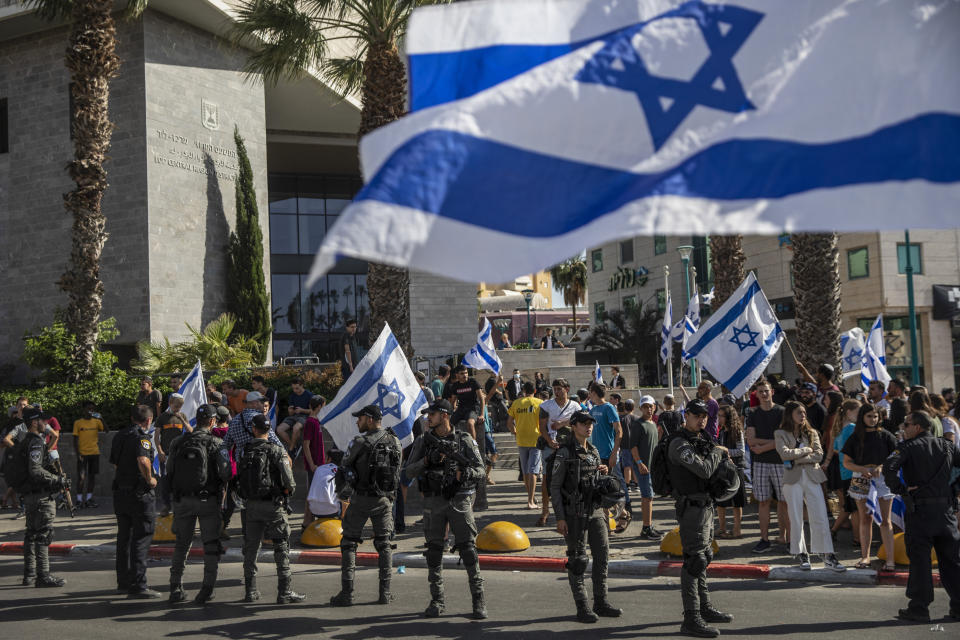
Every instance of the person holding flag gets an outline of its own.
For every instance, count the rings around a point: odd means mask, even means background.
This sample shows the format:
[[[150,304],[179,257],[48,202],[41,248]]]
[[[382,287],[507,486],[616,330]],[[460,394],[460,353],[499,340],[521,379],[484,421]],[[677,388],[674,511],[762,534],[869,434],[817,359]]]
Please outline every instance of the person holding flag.
[[[869,387],[872,381],[876,380],[881,382],[886,387],[892,379],[886,368],[885,343],[883,329],[883,315],[879,314],[873,324],[864,344],[861,371],[861,381],[865,389]]]
[[[492,328],[488,319],[484,317],[484,324],[478,335],[477,344],[466,353],[462,361],[463,364],[474,369],[484,369],[492,371],[495,376],[499,375],[502,365],[501,361],[496,352],[492,337]]]

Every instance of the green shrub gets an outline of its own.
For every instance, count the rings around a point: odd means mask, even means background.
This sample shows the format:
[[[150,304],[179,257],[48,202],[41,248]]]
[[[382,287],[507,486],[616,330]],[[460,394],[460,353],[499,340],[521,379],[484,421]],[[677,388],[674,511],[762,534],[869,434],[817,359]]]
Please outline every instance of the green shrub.
[[[24,335],[24,361],[32,367],[41,371],[40,379],[47,383],[56,383],[68,381],[74,366],[73,353],[76,341],[75,336],[69,332],[62,318],[58,312],[52,325],[40,329],[36,333]],[[99,323],[99,332],[91,366],[90,377],[97,379],[111,375],[117,362],[117,357],[102,346],[120,335],[114,318],[107,318]]]
[[[312,370],[304,370],[293,367],[260,368],[244,370],[226,370],[204,373],[205,382],[214,383],[218,388],[223,380],[230,379],[234,380],[240,388],[251,390],[251,377],[258,374],[264,376],[266,385],[278,391],[278,420],[286,416],[287,399],[292,390],[292,381],[298,377],[302,378],[306,389],[315,394],[322,394],[328,402],[332,400],[344,381],[339,363],[335,363],[320,371]]]

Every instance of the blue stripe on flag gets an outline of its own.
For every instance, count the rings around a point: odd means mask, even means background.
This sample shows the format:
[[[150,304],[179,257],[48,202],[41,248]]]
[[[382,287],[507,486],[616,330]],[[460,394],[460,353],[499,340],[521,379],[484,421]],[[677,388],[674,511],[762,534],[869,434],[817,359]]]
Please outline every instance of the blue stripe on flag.
[[[483,349],[481,345],[478,345],[477,350],[478,355],[488,364],[490,365],[491,369],[496,374],[499,370],[501,363],[499,362]]]
[[[401,442],[412,433],[413,426],[416,420],[420,417],[417,408],[427,403],[425,396],[421,390],[418,396],[412,404],[412,409],[406,417],[395,425],[391,427],[394,433]]]
[[[392,354],[399,346],[397,341],[391,332],[387,339],[382,353],[371,365],[364,374],[362,378],[353,383],[351,389],[339,404],[324,414],[324,422],[331,422],[355,403],[373,388],[381,378],[386,365]]]
[[[777,323],[774,330],[768,336],[764,342],[746,362],[729,378],[723,384],[729,389],[734,389],[738,387],[748,375],[763,363],[773,350],[773,347],[782,332],[781,326]]]
[[[722,200],[779,198],[816,189],[882,182],[920,179],[941,183],[960,182],[960,114],[927,113],[863,136],[817,145],[786,140],[754,139],[729,140],[706,148],[669,170],[648,174],[633,173],[556,157],[452,131],[431,130],[414,136],[396,150],[356,197],[356,201],[370,200],[414,208],[468,224],[514,235],[540,238],[567,234],[638,199],[665,195]],[[550,211],[551,224],[545,227],[538,212]],[[530,189],[531,184],[546,185],[544,189]],[[489,188],[492,178],[498,187]]]
[[[742,316],[756,294],[760,292],[760,286],[755,280],[741,298],[728,311],[721,319],[717,321],[705,332],[696,336],[696,340],[689,348],[684,350],[684,358],[695,358],[703,348],[728,329],[730,325]]]

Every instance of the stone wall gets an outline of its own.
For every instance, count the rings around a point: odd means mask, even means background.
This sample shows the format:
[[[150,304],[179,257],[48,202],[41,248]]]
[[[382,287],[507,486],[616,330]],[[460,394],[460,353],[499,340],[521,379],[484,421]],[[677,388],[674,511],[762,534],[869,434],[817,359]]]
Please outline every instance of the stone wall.
[[[416,355],[423,357],[464,353],[475,345],[478,331],[477,285],[448,279],[425,272],[410,271],[410,294],[411,340]]]

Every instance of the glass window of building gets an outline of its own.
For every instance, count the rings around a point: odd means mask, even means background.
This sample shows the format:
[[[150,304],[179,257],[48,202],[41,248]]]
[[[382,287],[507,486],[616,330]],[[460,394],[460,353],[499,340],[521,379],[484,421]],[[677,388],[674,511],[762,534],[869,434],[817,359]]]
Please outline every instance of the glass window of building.
[[[8,118],[8,98],[0,98],[0,153],[8,153],[9,147]]]
[[[922,253],[922,246],[911,242],[909,255],[912,269],[914,274],[923,274]],[[898,274],[906,274],[907,258],[907,245],[902,243],[897,245]]]
[[[630,295],[623,298],[623,307],[624,311],[630,311],[636,308],[637,304],[637,300],[636,295]]]
[[[634,258],[634,252],[633,239],[629,239],[620,242],[620,263],[625,264],[633,262]]]
[[[655,255],[660,255],[666,253],[667,249],[667,239],[665,235],[654,235],[654,251]]]
[[[656,290],[657,310],[662,314],[666,309],[666,292],[664,288],[660,288]]]
[[[848,272],[848,279],[865,278],[869,276],[869,255],[867,246],[862,248],[851,249],[847,251]]]
[[[599,324],[605,321],[605,303],[601,302],[594,303],[594,313],[595,323]]]
[[[905,316],[884,316],[883,321],[884,342],[886,349],[886,364],[888,372],[891,376],[900,378],[909,384],[912,376],[912,362],[910,342],[909,317]],[[919,366],[919,374],[921,382],[925,379],[924,375],[922,346],[923,342],[922,327],[918,315],[916,319],[917,333],[917,341],[920,352],[916,355]],[[858,318],[857,325],[868,335],[875,320],[875,316],[866,318]]]
[[[707,236],[693,236],[690,241],[694,248],[691,257],[691,266],[696,267],[696,278],[697,290],[702,293],[709,292],[713,285],[713,277],[711,261],[711,253],[709,240]]]
[[[591,252],[592,272],[598,272],[603,270],[603,260],[602,249],[596,249]]]

